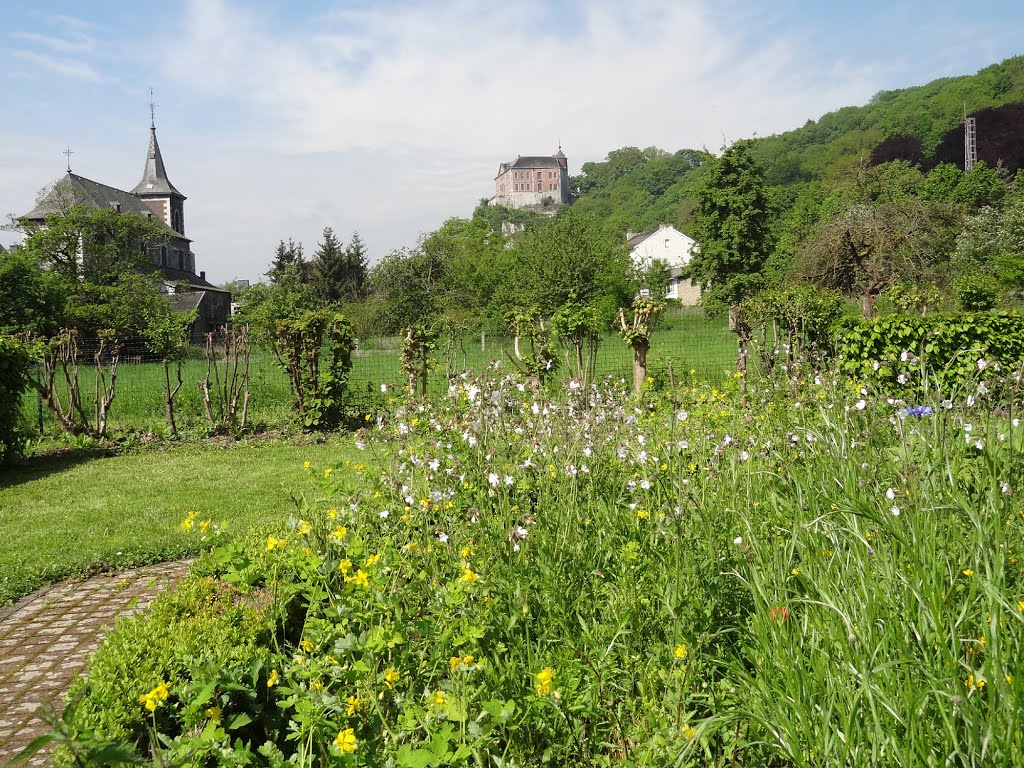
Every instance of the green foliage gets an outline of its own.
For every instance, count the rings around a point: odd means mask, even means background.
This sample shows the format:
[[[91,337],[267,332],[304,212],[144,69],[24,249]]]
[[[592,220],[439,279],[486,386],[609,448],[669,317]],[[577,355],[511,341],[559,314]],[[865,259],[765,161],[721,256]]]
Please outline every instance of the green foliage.
[[[358,232],[354,233],[350,245],[344,248],[330,227],[326,227],[308,271],[310,287],[320,300],[326,303],[351,302],[364,298],[367,276],[367,261],[364,246]]]
[[[282,281],[306,283],[308,278],[309,266],[305,260],[303,244],[294,242],[290,237],[287,244],[282,239],[276,248],[274,257],[267,275],[270,279],[272,284],[276,284]]]
[[[24,344],[13,339],[0,336],[0,465],[5,464],[21,452],[23,441],[20,399],[30,386],[30,371],[32,363],[32,356]]]
[[[274,348],[291,383],[294,407],[304,428],[312,430],[336,428],[342,419],[355,339],[350,323],[343,315],[325,310],[310,310],[294,317],[277,320],[275,324]]]
[[[772,249],[770,221],[771,215],[763,171],[751,154],[752,141],[738,141],[710,163],[708,172],[698,190],[698,207],[692,225],[695,240],[699,245],[684,274],[702,287],[701,305],[714,312],[738,304],[761,288],[764,281],[763,272]]]
[[[1024,193],[1018,188],[1002,207],[988,207],[969,218],[963,231],[957,239],[952,261],[955,271],[959,273],[982,273],[998,283],[1003,292],[1020,293],[1024,288]]]
[[[21,334],[48,335],[54,333],[62,322],[71,288],[53,272],[42,268],[30,253],[20,249],[12,253],[4,251],[0,253],[0,334]]]
[[[147,252],[167,242],[173,232],[159,221],[134,214],[122,214],[110,208],[96,209],[81,205],[73,205],[64,212],[47,215],[42,225],[22,220],[20,225],[27,235],[21,248],[40,264],[50,269],[69,282],[81,281],[102,286],[112,285],[127,273],[140,273],[156,271]]]
[[[1019,476],[1023,435],[1007,408],[1019,402],[1019,388],[1000,401],[943,407],[935,400],[905,402],[824,370],[820,376],[740,391],[736,379],[688,386],[638,403],[624,387],[605,385],[547,400],[515,376],[466,377],[442,400],[401,404],[360,437],[368,460],[309,467],[309,491],[292,518],[270,534],[213,552],[200,569],[240,584],[275,585],[305,608],[303,621],[268,642],[262,668],[279,674],[246,676],[223,664],[230,686],[171,685],[154,718],[160,733],[154,764],[231,760],[232,764],[395,766],[821,766],[920,767],[937,755],[968,766],[982,753],[995,765],[1021,766],[1024,657]],[[236,702],[260,701],[259,733],[225,730]],[[218,725],[189,715],[229,691]],[[124,705],[143,711],[145,688],[122,692]],[[192,681],[202,677],[202,664],[189,666]]]
[[[1024,315],[1003,311],[942,315],[933,314],[921,317],[895,315],[873,319],[843,318],[835,325],[836,352],[843,370],[854,376],[861,376],[901,390],[911,387],[927,389],[934,380],[948,394],[962,388],[984,370],[1014,371],[1024,366]]]
[[[435,347],[439,334],[435,327],[423,323],[407,326],[402,335],[402,345],[400,355],[401,370],[408,380],[408,392],[412,395],[418,395],[425,396],[427,392],[430,364],[430,356]]]
[[[794,363],[808,363],[818,370],[825,357],[831,350],[831,333],[833,324],[842,316],[844,303],[842,296],[834,292],[826,291],[805,284],[782,288],[768,289],[745,301],[740,310],[751,327],[753,338],[758,343],[758,352],[765,373],[771,376],[780,360],[784,361],[786,375],[795,375]]]
[[[71,724],[74,732],[91,734],[92,738],[125,740],[146,755],[153,746],[151,728],[167,731],[203,730],[212,720],[204,711],[217,706],[222,713],[211,729],[247,741],[261,741],[261,735],[273,727],[274,710],[266,707],[268,697],[258,695],[260,681],[266,690],[268,647],[279,623],[278,607],[267,588],[248,594],[212,578],[193,577],[183,582],[175,593],[160,596],[145,615],[119,619],[115,632],[91,658],[89,676],[77,679],[69,696],[79,700]],[[149,714],[139,698],[162,683],[167,684],[168,696]],[[187,708],[174,706],[177,701],[189,701]]]

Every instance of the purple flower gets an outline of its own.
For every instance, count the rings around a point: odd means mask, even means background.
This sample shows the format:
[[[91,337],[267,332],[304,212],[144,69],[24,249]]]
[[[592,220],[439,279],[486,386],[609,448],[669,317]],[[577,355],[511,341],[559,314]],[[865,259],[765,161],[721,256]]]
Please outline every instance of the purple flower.
[[[915,416],[919,418],[926,416],[931,415],[933,410],[930,406],[913,406],[906,409],[906,416]]]

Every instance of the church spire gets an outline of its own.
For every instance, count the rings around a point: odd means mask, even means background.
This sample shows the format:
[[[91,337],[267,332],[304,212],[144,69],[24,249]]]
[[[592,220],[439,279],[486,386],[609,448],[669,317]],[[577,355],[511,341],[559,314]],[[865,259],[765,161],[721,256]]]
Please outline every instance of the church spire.
[[[155,120],[155,109],[157,105],[153,102],[152,89],[150,89],[151,98],[150,103],[151,120],[149,144],[143,178],[131,192],[140,196],[157,195],[173,195],[185,198],[173,185],[168,178],[156,135]]]

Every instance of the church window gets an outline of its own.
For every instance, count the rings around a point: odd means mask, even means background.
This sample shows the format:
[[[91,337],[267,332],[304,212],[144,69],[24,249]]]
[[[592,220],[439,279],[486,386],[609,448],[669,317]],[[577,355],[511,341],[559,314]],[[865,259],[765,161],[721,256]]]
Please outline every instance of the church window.
[[[163,268],[167,266],[167,250],[166,246],[161,246],[160,251],[160,264]]]

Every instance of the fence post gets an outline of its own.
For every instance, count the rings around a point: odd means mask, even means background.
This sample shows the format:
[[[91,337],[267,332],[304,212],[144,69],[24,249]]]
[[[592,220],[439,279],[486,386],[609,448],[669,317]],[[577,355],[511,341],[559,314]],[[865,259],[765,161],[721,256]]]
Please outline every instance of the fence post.
[[[36,390],[37,398],[37,419],[39,435],[42,437],[44,433],[44,421],[43,404],[41,394],[41,365],[37,363],[35,372],[36,376],[36,382],[37,386]]]
[[[484,352],[486,351],[486,339],[485,341],[486,334],[483,330],[481,333],[481,351]]]

